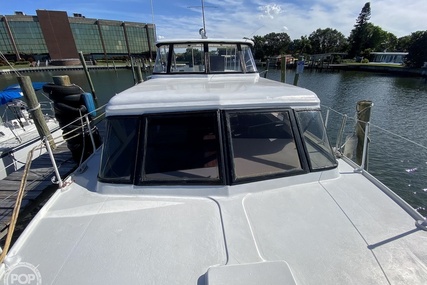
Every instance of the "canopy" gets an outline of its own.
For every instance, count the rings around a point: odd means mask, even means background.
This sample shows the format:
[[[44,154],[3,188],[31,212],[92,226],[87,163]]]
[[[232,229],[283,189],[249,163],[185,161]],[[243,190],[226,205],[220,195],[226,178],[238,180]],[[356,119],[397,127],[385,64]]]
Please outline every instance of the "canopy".
[[[19,84],[15,84],[7,87],[1,91],[0,92],[0,105],[3,105],[15,99],[21,98],[23,96],[22,91]],[[43,85],[47,84],[45,83],[47,82],[33,82],[32,84],[35,91],[42,89]]]

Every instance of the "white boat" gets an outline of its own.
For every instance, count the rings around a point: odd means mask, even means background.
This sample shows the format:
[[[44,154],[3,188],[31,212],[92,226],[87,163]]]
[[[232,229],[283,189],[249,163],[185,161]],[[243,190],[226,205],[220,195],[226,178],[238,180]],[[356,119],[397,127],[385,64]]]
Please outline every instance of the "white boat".
[[[346,284],[427,284],[427,236],[425,219],[374,177],[344,157],[336,156],[329,143],[322,119],[319,98],[312,91],[261,78],[257,72],[251,52],[251,40],[201,40],[160,41],[152,79],[122,92],[111,99],[106,108],[107,131],[103,146],[88,159],[85,166],[71,176],[35,217],[8,253],[2,265],[4,284],[17,277],[45,284]]]
[[[8,175],[24,166],[27,154],[30,150],[40,143],[40,136],[37,130],[36,126],[25,102],[21,100],[22,92],[18,84],[9,87],[0,92],[0,105],[4,105],[4,111],[0,121],[0,179],[4,178]],[[52,104],[49,101],[45,102],[40,102],[41,108],[45,115],[46,125],[52,132],[59,129],[59,124],[55,119]],[[32,85],[36,90],[40,90],[45,82],[36,82]],[[44,151],[34,152],[34,158],[38,157]]]

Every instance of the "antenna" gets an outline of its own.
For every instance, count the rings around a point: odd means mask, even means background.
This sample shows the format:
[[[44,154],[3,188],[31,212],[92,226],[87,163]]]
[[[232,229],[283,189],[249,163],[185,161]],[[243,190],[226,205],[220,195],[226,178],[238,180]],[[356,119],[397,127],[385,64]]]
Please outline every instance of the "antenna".
[[[199,31],[199,33],[203,39],[205,39],[207,38],[206,33],[206,29],[205,16],[204,11],[205,7],[216,8],[218,7],[212,6],[205,6],[204,4],[204,0],[201,0],[201,6],[188,6],[188,8],[201,8],[202,10],[202,15],[203,29],[202,27]]]
[[[204,33],[203,31],[205,38],[206,36],[206,27],[205,22],[204,7],[204,0],[201,0],[202,6],[202,15],[203,23],[203,27]]]

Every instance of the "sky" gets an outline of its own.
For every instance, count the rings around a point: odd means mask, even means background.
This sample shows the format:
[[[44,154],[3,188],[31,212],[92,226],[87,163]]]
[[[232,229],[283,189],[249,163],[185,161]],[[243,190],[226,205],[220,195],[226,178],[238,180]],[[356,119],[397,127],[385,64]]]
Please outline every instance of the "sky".
[[[285,32],[293,39],[297,39],[302,36],[309,35],[318,28],[330,28],[338,30],[348,37],[362,8],[367,0],[298,0],[278,1],[250,0],[204,0],[204,10],[207,36],[211,38],[239,38],[246,37],[250,38],[256,35],[262,36],[271,32]],[[21,11],[28,15],[36,15],[36,10],[40,9],[66,11],[70,17],[75,13],[79,13],[88,18],[150,23],[155,23],[157,28],[157,37],[169,39],[176,38],[190,38],[199,37],[199,29],[203,27],[201,0],[74,0],[70,1],[50,0],[20,0],[16,2],[9,0],[0,0],[0,15],[13,15],[15,11]],[[427,29],[427,0],[371,0],[371,17],[370,22],[399,37],[409,35],[413,32]]]

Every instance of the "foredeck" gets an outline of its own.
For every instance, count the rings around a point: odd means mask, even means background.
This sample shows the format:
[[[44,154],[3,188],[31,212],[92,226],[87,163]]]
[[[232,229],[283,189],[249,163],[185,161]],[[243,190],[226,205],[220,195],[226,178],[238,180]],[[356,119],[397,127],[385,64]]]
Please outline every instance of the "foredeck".
[[[297,284],[347,284],[355,280],[362,284],[399,284],[403,283],[422,284],[427,280],[427,270],[419,264],[426,264],[427,249],[421,246],[426,240],[425,232],[416,229],[413,219],[358,173],[354,173],[350,167],[341,161],[339,165],[339,178],[327,173],[335,170],[310,175],[306,184],[296,183],[295,177],[282,178],[260,183],[232,186],[228,196],[189,197],[178,195],[110,195],[97,193],[89,190],[95,188],[96,181],[88,181],[85,177],[88,173],[74,175],[75,184],[72,189],[58,192],[45,210],[31,226],[33,231],[22,237],[8,257],[11,263],[19,257],[20,261],[38,265],[44,282],[48,284],[102,284],[118,282],[127,284],[146,283],[204,284],[206,272],[211,268],[233,270],[233,266],[247,266],[253,269],[254,279],[272,266],[277,265],[276,261],[285,261]],[[96,169],[100,156],[99,151],[89,163],[86,171],[93,173]],[[61,243],[46,243],[44,238],[46,232]],[[98,270],[113,266],[115,270]],[[180,188],[175,187],[175,191],[179,194]],[[263,184],[263,191],[258,187]]]

